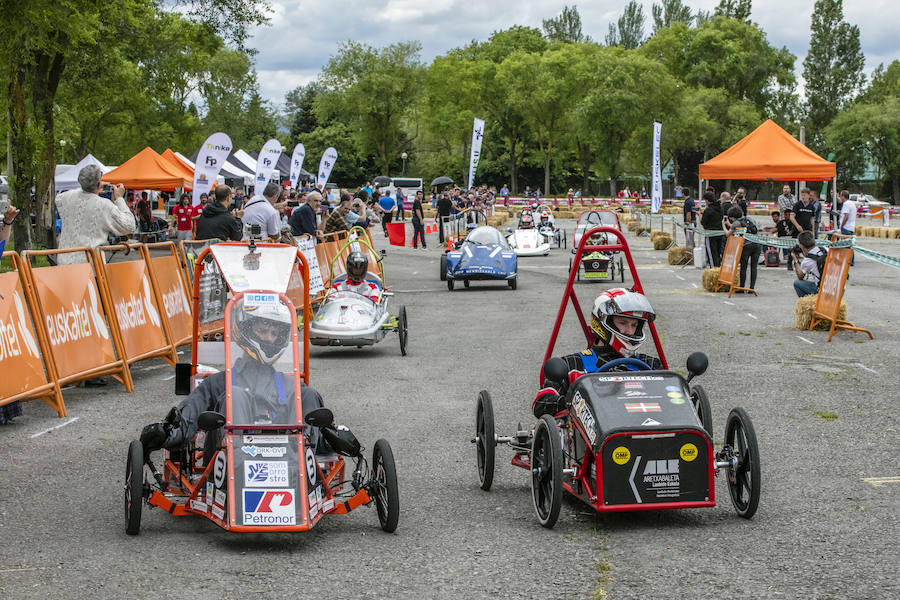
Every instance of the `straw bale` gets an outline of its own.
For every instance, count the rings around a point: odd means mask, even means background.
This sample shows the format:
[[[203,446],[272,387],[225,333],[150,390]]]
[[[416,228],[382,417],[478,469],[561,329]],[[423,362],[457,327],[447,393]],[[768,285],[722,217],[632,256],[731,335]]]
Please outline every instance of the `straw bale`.
[[[666,250],[672,243],[672,237],[665,233],[661,233],[663,234],[657,236],[655,240],[653,240],[653,245],[655,250]]]
[[[812,320],[814,310],[817,299],[817,294],[803,297],[797,299],[794,311],[794,328],[800,330],[809,330],[809,326]],[[838,320],[844,320],[847,318],[848,307],[846,301],[842,299],[838,314]],[[815,330],[829,330],[831,325],[830,319],[816,323]]]
[[[691,264],[693,260],[693,254],[690,248],[682,246],[674,246],[668,250],[668,265],[678,265]]]
[[[663,230],[656,229],[652,229],[650,232],[650,237],[651,241],[655,241],[658,236],[666,234]]]
[[[636,235],[640,235],[644,233],[649,233],[650,231],[649,227],[638,226],[635,232]]]
[[[719,278],[720,271],[719,267],[705,269],[702,274],[702,284],[703,288],[710,292],[715,292],[716,284]],[[737,268],[735,272],[734,282],[736,285],[739,281],[739,271]],[[728,288],[720,288],[718,292],[727,292]]]

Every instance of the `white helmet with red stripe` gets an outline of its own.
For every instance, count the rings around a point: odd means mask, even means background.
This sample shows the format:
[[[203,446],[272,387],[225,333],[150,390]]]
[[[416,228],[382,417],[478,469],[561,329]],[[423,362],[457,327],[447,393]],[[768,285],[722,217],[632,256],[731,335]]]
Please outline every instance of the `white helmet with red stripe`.
[[[608,345],[621,354],[628,356],[633,355],[646,337],[645,325],[655,320],[655,314],[648,300],[643,294],[623,288],[613,288],[602,293],[595,299],[591,316],[591,328],[599,337],[602,343]],[[615,325],[613,320],[616,316],[637,319],[637,326],[632,334],[628,334],[619,330]]]

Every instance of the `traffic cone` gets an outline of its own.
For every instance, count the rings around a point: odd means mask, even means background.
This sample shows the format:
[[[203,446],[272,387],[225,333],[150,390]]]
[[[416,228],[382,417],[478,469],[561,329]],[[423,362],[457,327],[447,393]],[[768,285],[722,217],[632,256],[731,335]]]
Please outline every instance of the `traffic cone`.
[[[455,241],[455,236],[451,235],[448,236],[447,247],[447,251],[451,251],[452,250],[456,240]]]

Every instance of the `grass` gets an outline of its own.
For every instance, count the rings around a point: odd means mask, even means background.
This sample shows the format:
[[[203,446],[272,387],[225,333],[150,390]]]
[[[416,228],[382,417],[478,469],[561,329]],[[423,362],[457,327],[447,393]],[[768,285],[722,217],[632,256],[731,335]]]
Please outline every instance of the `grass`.
[[[9,258],[0,259],[0,273],[12,271],[12,260]],[[36,268],[50,266],[46,256],[39,256],[34,259],[33,266]],[[11,239],[7,241],[4,251],[14,251],[15,249],[14,244]],[[44,247],[40,245],[35,245],[34,249],[44,249]]]
[[[838,419],[838,414],[830,411],[813,411],[813,414],[821,418],[826,421],[834,421]]]

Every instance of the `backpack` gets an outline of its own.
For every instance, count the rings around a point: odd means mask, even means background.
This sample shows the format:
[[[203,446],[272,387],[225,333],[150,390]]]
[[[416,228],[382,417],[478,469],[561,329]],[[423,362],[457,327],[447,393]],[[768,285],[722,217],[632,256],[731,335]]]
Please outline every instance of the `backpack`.
[[[821,285],[822,274],[823,276],[828,252],[827,248],[816,246],[820,254],[815,256],[814,257],[819,275],[819,282]]]
[[[746,232],[754,235],[758,234],[758,228],[754,220],[746,216],[741,218],[738,222],[746,229]]]

